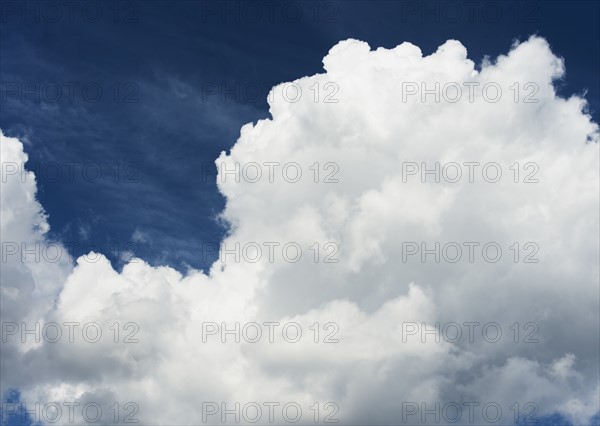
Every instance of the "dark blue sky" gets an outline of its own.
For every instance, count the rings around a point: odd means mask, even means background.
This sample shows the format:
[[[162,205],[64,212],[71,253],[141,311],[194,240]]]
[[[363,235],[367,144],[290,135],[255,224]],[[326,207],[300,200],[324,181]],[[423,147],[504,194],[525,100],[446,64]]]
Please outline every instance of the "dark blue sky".
[[[118,267],[118,253],[131,250],[153,264],[168,264],[184,271],[188,265],[201,269],[212,262],[202,253],[204,244],[218,242],[226,230],[216,219],[224,204],[213,178],[203,179],[203,167],[234,144],[242,124],[268,117],[267,92],[271,85],[322,72],[322,58],[336,42],[350,37],[366,41],[373,47],[393,47],[408,40],[429,54],[447,39],[458,39],[468,48],[469,57],[479,64],[485,55],[493,56],[507,52],[515,38],[522,40],[535,33],[547,38],[555,53],[565,58],[568,80],[559,84],[562,95],[586,92],[595,121],[599,118],[600,14],[599,1],[426,1],[259,1],[255,2],[175,1],[82,1],[71,7],[67,1],[31,2],[2,0],[0,42],[1,99],[0,126],[7,135],[21,137],[30,156],[28,168],[38,172],[39,199],[48,213],[53,235],[68,244],[77,255],[95,247],[109,256]]]

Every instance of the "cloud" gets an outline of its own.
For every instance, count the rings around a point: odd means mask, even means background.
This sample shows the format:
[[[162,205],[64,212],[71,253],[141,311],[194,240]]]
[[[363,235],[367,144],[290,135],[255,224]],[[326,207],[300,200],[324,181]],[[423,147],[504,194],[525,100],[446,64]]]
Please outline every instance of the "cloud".
[[[449,40],[427,57],[411,43],[374,51],[364,41],[348,40],[337,43],[323,60],[325,72],[274,87],[269,99],[272,118],[245,125],[231,151],[217,158],[219,188],[228,201],[221,217],[232,226],[221,246],[221,257],[207,273],[192,270],[184,276],[170,267],[153,267],[136,258],[117,273],[103,254],[91,253],[75,262],[22,261],[12,254],[2,274],[2,322],[80,323],[75,339],[24,345],[11,334],[3,345],[1,392],[17,387],[28,405],[38,401],[95,401],[104,406],[135,402],[141,423],[199,424],[210,408],[258,403],[264,410],[259,423],[269,423],[265,402],[277,401],[276,422],[286,422],[280,407],[292,402],[302,408],[301,423],[314,422],[314,403],[319,402],[321,420],[329,413],[345,424],[371,424],[432,422],[421,409],[477,401],[474,423],[490,420],[480,407],[492,403],[502,408],[500,425],[514,422],[513,403],[520,403],[520,417],[534,410],[539,417],[558,413],[576,423],[586,423],[597,413],[598,379],[598,317],[598,127],[586,113],[583,98],[558,98],[552,82],[564,76],[564,64],[541,37],[533,37],[478,70],[459,41]],[[2,172],[2,243],[46,243],[47,224],[35,194],[35,180]],[[2,135],[2,161],[26,162],[21,142]],[[239,323],[240,342],[223,332],[223,323],[231,330]],[[443,337],[425,333],[438,324]],[[96,343],[90,343],[97,327],[103,334]],[[86,341],[78,333],[89,324],[88,333]],[[466,409],[458,423],[470,423]],[[223,418],[213,415],[207,421],[219,423]],[[438,412],[446,422],[449,412]]]

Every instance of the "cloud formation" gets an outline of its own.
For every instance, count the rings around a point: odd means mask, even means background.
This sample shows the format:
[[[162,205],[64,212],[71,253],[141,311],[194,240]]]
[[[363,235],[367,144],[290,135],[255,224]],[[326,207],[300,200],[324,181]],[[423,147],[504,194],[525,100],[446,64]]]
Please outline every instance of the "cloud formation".
[[[423,411],[440,405],[438,424],[456,418],[454,407],[461,406],[459,424],[483,424],[496,414],[481,409],[492,402],[502,409],[499,424],[510,424],[534,411],[537,417],[558,412],[580,425],[599,412],[598,402],[598,233],[599,128],[585,112],[585,100],[576,96],[564,100],[556,95],[553,82],[564,77],[565,67],[543,38],[533,37],[477,69],[460,42],[449,40],[427,57],[411,43],[373,51],[365,41],[345,40],[334,46],[323,60],[325,72],[274,87],[269,99],[272,118],[245,125],[233,149],[217,158],[219,188],[228,201],[221,217],[231,225],[231,232],[221,245],[221,257],[208,272],[192,271],[184,276],[170,267],[153,267],[135,258],[118,273],[102,254],[92,253],[72,263],[7,254],[2,276],[2,323],[62,324],[60,341],[21,342],[19,332],[3,328],[1,393],[17,387],[28,405],[53,401],[96,402],[105,408],[119,401],[122,422],[127,402],[135,402],[141,424],[179,424],[222,423],[221,402],[231,409],[240,402],[241,421],[253,419],[257,403],[263,410],[259,423],[269,423],[268,402],[276,402],[274,423],[286,423],[286,402],[302,407],[301,423],[315,423],[315,402],[319,402],[320,423],[327,414],[345,424],[435,423],[435,414],[424,415]],[[46,218],[36,198],[34,177],[3,169],[2,190],[2,249],[48,243]],[[19,140],[2,136],[2,162],[21,164],[27,160]],[[223,322],[231,330],[239,323],[240,343],[235,342],[235,332],[223,334]],[[79,324],[70,343],[66,323]],[[94,327],[84,340],[79,333],[86,323]],[[112,423],[112,412],[107,409],[100,423]],[[437,325],[442,332],[423,334]],[[94,344],[96,328],[103,335]],[[234,413],[224,419],[233,424]]]

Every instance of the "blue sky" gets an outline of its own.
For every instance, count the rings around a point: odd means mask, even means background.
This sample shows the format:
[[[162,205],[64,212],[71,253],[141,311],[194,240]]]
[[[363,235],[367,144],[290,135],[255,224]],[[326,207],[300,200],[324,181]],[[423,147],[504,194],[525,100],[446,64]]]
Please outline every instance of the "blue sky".
[[[351,37],[366,41],[373,47],[391,48],[407,40],[419,46],[428,55],[447,39],[460,39],[475,62],[505,52],[515,39],[523,40],[535,33],[544,36],[567,63],[567,81],[559,87],[563,94],[588,92],[591,112],[597,119],[600,106],[598,1],[570,1],[470,2],[457,2],[458,9],[441,9],[441,2],[361,1],[320,2],[302,1],[285,10],[262,11],[258,20],[231,1],[229,11],[215,8],[215,2],[185,1],[151,1],[120,2],[115,23],[115,3],[106,3],[97,19],[94,9],[75,9],[72,18],[62,9],[62,18],[52,23],[52,10],[32,7],[29,16],[20,7],[14,10],[6,2],[1,33],[2,110],[0,124],[6,135],[22,137],[27,143],[31,169],[38,171],[40,199],[50,217],[51,229],[77,256],[98,246],[119,266],[119,256],[132,251],[153,264],[168,264],[184,271],[189,267],[206,268],[216,256],[202,247],[219,242],[226,230],[216,218],[225,204],[212,178],[203,178],[203,167],[234,144],[242,124],[268,117],[267,90],[273,84],[322,71],[321,59],[337,41]],[[57,165],[68,178],[56,179]],[[30,92],[39,84],[40,99]],[[103,174],[97,178],[98,164]],[[69,100],[69,86],[74,96]]]

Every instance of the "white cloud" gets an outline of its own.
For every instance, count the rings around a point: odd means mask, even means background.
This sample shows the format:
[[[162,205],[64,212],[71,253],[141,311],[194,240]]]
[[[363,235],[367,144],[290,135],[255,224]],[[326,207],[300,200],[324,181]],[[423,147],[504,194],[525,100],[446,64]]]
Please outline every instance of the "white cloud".
[[[106,334],[99,343],[61,341],[25,347],[13,339],[3,346],[1,391],[17,386],[27,402],[63,400],[137,402],[142,424],[200,424],[202,402],[297,402],[303,409],[302,422],[313,422],[312,403],[336,402],[340,410],[335,416],[345,423],[397,423],[402,420],[402,403],[496,402],[504,409],[501,424],[512,423],[511,404],[535,402],[541,415],[558,411],[583,424],[598,411],[598,127],[582,110],[586,102],[579,98],[557,98],[552,82],[564,75],[564,65],[542,38],[533,37],[478,71],[459,42],[450,40],[428,57],[411,43],[373,51],[364,41],[348,40],[335,45],[324,59],[325,73],[295,80],[303,95],[294,104],[277,95],[288,86],[274,87],[270,119],[245,125],[235,146],[216,161],[231,170],[252,163],[280,162],[273,181],[248,182],[220,173],[219,188],[228,200],[223,217],[235,227],[225,247],[255,242],[264,249],[258,262],[216,261],[208,275],[195,271],[183,276],[169,267],[152,267],[138,259],[117,273],[103,256],[92,254],[76,263],[20,262],[14,255],[2,269],[2,321],[97,322]],[[35,181],[10,174],[2,185],[2,242],[43,242],[47,224],[35,197]],[[299,343],[263,339],[258,343],[220,343],[218,334],[202,342],[202,323],[297,322],[305,333]],[[504,336],[494,344],[481,338],[421,343],[419,335],[403,336],[408,323],[433,325],[472,322],[499,324]],[[478,89],[470,103],[466,91],[456,104],[405,93],[424,82],[429,88],[450,83],[496,83],[503,91],[499,102],[485,101]],[[471,184],[465,174],[460,182],[423,183],[405,167],[422,164],[480,162]],[[419,254],[402,259],[408,249],[423,242],[430,248],[454,242],[464,250],[460,262],[421,262]],[[16,140],[2,136],[2,161],[24,162],[23,146]],[[111,324],[120,323],[120,340],[136,328],[124,329],[126,323],[139,324],[138,343],[113,343]],[[339,343],[314,343],[311,324],[320,323],[320,341],[336,327],[324,329],[325,323],[336,322]],[[279,174],[284,164],[297,162],[304,173],[297,183],[286,182]],[[296,264],[282,260],[281,246],[296,241],[304,253]],[[497,264],[483,260],[481,247],[489,241],[498,244],[504,252]],[[492,162],[502,167],[503,176],[496,184],[484,181],[480,168]],[[322,263],[324,256],[335,251],[326,242],[337,242],[339,263]],[[264,242],[278,242],[273,263],[267,258]],[[539,264],[521,262],[535,248],[537,244]],[[538,183],[521,182],[536,168],[525,163],[536,163]],[[471,264],[464,243],[478,242]],[[313,243],[319,243],[320,262],[313,262]],[[536,87],[535,103],[521,102]],[[514,162],[519,162],[519,183],[514,183]],[[519,83],[519,102],[514,102],[514,83]],[[515,242],[519,242],[519,262],[514,263]],[[409,418],[408,424],[421,421],[420,413]],[[332,172],[338,183],[323,183]],[[313,165],[316,161],[320,173],[316,184]],[[514,343],[514,323],[518,323],[518,343]],[[538,343],[522,342],[533,333]]]

